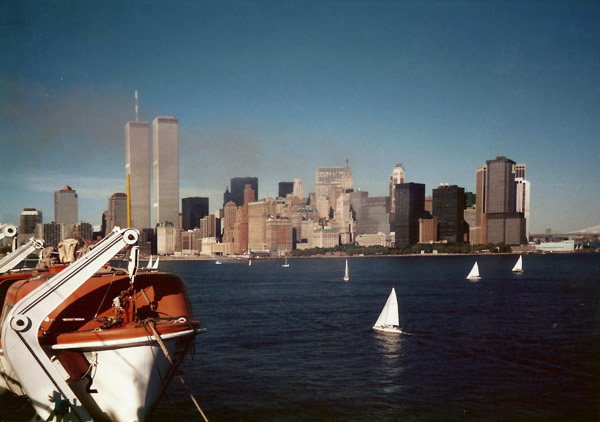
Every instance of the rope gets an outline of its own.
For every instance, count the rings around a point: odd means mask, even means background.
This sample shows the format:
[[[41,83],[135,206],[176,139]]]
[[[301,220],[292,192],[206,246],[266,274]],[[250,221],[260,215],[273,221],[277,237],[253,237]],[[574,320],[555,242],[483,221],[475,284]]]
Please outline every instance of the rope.
[[[203,418],[205,422],[209,422],[206,416],[200,407],[198,403],[185,382],[180,372],[175,365],[174,362],[170,356],[166,347],[155,327],[154,321],[149,321],[148,323],[163,352],[168,360],[175,370],[177,374],[180,381],[188,393],[191,399],[195,405],[197,409]]]

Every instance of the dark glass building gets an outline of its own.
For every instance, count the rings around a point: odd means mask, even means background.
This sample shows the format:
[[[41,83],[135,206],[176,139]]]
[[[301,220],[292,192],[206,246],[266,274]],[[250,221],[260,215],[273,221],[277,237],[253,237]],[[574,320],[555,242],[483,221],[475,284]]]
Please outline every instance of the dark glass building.
[[[423,217],[425,210],[425,184],[412,183],[404,183],[395,185],[395,216],[394,220],[395,238],[395,243],[396,247],[412,245],[418,243],[419,239],[419,219]]]
[[[516,211],[516,203],[515,162],[503,156],[499,156],[494,160],[487,160],[487,177],[485,191],[486,234],[488,243],[504,243],[508,245],[526,244],[526,231],[524,214]]]
[[[285,198],[289,194],[293,194],[293,192],[294,182],[279,182],[278,187],[278,197],[281,198]]]
[[[254,192],[254,196],[257,200],[259,198],[258,191],[258,177],[237,177],[231,179],[231,201],[235,202],[236,206],[243,206],[244,202],[244,187],[248,184]]]
[[[464,211],[466,207],[466,196],[463,188],[455,185],[440,185],[437,189],[433,189],[433,216],[438,218],[438,240],[445,240],[449,242],[463,242],[464,238]]]
[[[209,198],[205,197],[189,197],[182,199],[182,228],[185,230],[192,230],[195,228],[200,227],[200,220],[208,215],[209,215]]]

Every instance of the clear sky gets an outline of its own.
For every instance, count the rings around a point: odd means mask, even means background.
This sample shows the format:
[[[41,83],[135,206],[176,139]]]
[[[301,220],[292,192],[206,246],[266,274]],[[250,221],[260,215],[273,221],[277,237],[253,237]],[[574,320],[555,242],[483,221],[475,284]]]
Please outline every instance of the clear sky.
[[[0,223],[18,223],[18,215],[25,206],[43,210],[45,222],[54,220],[53,192],[68,184],[79,192],[79,218],[97,225],[112,193],[125,191],[124,124],[135,117],[133,91],[139,90],[140,120],[151,121],[158,115],[178,116],[180,136],[180,197],[209,196],[211,211],[221,206],[223,192],[231,177],[258,176],[260,197],[277,196],[277,182],[302,178],[305,192],[313,191],[316,166],[343,166],[348,157],[356,186],[374,196],[387,195],[390,174],[396,162],[404,164],[407,181],[425,183],[427,195],[441,183],[456,184],[474,192],[476,167],[501,154],[527,166],[527,179],[531,181],[531,232],[575,230],[600,224],[600,1],[175,1],[4,1],[0,2]]]

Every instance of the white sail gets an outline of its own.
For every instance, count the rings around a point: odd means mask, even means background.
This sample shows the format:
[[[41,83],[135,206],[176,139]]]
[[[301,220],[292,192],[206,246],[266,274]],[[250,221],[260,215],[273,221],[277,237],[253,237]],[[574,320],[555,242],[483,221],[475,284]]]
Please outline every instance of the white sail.
[[[158,269],[159,260],[159,256],[158,255],[152,267],[152,269]]]
[[[479,271],[477,262],[476,261],[473,267],[467,277],[467,279],[473,280],[477,280],[480,279]]]
[[[516,263],[512,270],[514,272],[521,272],[523,271],[522,260],[522,256],[519,256],[519,258]]]
[[[399,317],[398,304],[396,295],[394,287],[391,292],[385,304],[383,309],[378,318],[373,328],[376,330],[390,332],[401,332],[398,326],[399,324]]]
[[[346,258],[345,268],[344,281],[349,281],[349,270],[348,261]]]
[[[285,268],[289,267],[289,265],[287,259],[287,255],[285,258],[285,263],[281,266]]]
[[[152,269],[153,267],[152,259],[152,255],[151,255],[146,268],[148,269]]]

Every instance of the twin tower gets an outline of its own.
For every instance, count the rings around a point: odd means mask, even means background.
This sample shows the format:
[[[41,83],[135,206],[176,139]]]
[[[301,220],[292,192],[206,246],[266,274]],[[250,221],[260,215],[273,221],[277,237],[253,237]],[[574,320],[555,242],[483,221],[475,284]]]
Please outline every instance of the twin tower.
[[[152,123],[152,154],[150,154],[150,128],[148,122],[130,121],[125,126],[126,172],[130,179],[131,227],[140,230],[154,227],[158,224],[169,222],[178,228],[179,220],[179,162],[178,139],[178,118],[161,116],[155,118]],[[152,198],[150,191],[151,184],[149,179],[152,166],[153,186]]]

